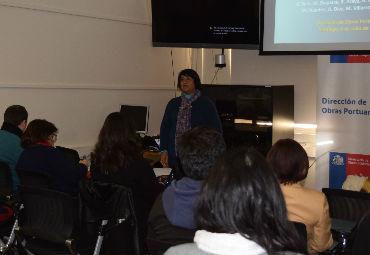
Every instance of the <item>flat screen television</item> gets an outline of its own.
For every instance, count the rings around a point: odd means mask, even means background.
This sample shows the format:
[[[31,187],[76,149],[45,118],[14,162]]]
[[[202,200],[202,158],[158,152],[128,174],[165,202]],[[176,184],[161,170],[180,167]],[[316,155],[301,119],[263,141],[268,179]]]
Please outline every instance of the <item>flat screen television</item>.
[[[260,47],[260,54],[264,55],[273,54],[297,54],[301,55],[306,54],[324,55],[333,54],[370,54],[370,0],[270,0],[261,0]]]
[[[160,47],[178,47],[201,48],[229,48],[258,49],[259,37],[259,0],[152,0],[152,38],[153,46]]]
[[[120,108],[120,112],[125,115],[128,119],[133,128],[135,129],[137,133],[144,134],[146,134],[148,130],[149,109],[149,107],[147,106],[133,105],[121,105]]]

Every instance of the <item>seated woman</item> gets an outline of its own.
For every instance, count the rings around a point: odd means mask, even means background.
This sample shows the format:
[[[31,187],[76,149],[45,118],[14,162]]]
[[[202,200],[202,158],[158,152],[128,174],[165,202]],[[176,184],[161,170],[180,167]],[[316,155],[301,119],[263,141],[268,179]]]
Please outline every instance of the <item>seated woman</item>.
[[[289,220],[304,223],[307,231],[307,242],[308,252],[311,254],[323,251],[329,248],[333,242],[331,232],[331,220],[329,216],[329,212],[328,203],[324,194],[318,191],[309,189],[302,186],[299,182],[305,179],[308,173],[309,164],[307,155],[303,147],[297,142],[291,139],[281,139],[274,144],[267,154],[267,160],[277,174],[285,200],[287,208]]]
[[[79,183],[80,180],[86,178],[88,162],[85,160],[81,160],[76,166],[72,166],[54,146],[57,136],[57,129],[54,124],[42,119],[35,119],[29,123],[21,139],[21,144],[24,148],[24,150],[21,154],[16,168],[26,171],[41,172],[47,173],[51,178],[54,186],[56,190],[67,193],[73,196],[78,195]]]
[[[202,188],[197,200],[195,219],[199,229],[194,236],[194,243],[178,245],[167,250],[166,255],[179,254],[267,254],[277,253],[283,254],[287,251],[294,253],[298,252],[305,253],[305,250],[293,224],[287,220],[286,211],[284,204],[284,199],[280,189],[278,181],[274,173],[261,154],[252,149],[240,149],[226,153],[217,160],[208,176],[203,183]]]
[[[133,194],[135,210],[139,229],[139,239],[141,248],[145,250],[146,225],[149,212],[158,194],[164,190],[165,186],[157,182],[155,174],[148,162],[141,156],[141,144],[138,136],[132,128],[128,119],[119,112],[113,112],[107,116],[99,135],[98,140],[91,155],[91,175],[94,180],[119,184],[131,188]],[[112,241],[112,244],[110,248],[113,253],[118,253],[123,251],[127,251],[124,246],[122,235],[116,241]]]

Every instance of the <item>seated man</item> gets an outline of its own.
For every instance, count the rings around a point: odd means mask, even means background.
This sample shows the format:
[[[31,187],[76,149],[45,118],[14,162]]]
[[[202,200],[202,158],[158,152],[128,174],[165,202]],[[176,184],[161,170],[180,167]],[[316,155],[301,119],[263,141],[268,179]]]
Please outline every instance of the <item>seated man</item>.
[[[24,106],[17,105],[12,105],[7,108],[4,114],[4,121],[1,128],[0,133],[0,161],[7,163],[10,169],[13,181],[13,191],[15,191],[19,183],[19,180],[15,170],[15,167],[21,154],[23,150],[20,143],[20,138],[26,128],[28,116],[28,114]]]
[[[153,206],[149,216],[147,241],[150,252],[154,254],[162,253],[167,250],[170,246],[183,243],[192,242],[196,229],[196,225],[194,217],[194,205],[196,197],[200,191],[202,181],[208,174],[216,158],[222,154],[225,150],[225,143],[221,134],[217,131],[209,127],[199,126],[183,134],[178,143],[178,155],[180,160],[180,164],[184,173],[185,177],[177,181],[172,182],[170,186],[161,194],[157,198]]]

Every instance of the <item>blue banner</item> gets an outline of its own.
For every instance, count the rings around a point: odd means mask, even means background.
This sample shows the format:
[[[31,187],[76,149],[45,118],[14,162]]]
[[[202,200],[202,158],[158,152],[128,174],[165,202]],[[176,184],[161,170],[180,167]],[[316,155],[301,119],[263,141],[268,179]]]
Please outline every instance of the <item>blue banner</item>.
[[[341,189],[344,182],[346,178],[346,153],[344,153],[330,152],[329,167],[329,188],[336,188]]]

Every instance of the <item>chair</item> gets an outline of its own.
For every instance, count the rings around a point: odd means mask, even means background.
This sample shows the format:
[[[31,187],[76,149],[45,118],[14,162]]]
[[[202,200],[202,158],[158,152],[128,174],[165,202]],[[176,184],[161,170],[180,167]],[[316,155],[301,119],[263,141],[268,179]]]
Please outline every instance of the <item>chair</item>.
[[[350,228],[343,228],[337,229],[332,224],[332,235],[334,240],[337,244],[328,252],[331,254],[347,254],[348,246],[352,241],[353,237],[352,237],[356,227],[352,228],[357,224],[358,225],[360,221],[368,210],[370,210],[370,194],[354,191],[338,189],[324,188],[323,187],[322,191],[325,195],[328,201],[329,207],[329,212],[333,222],[341,221],[347,224],[346,222],[352,223]]]
[[[365,212],[370,209],[370,194],[354,191],[345,190],[339,189],[323,188],[322,191],[325,195],[328,201],[330,217],[339,219],[355,221],[358,222],[362,217]]]
[[[9,218],[3,220],[0,224],[0,233],[1,237],[8,236],[7,244],[3,243],[0,238],[0,254],[5,254],[11,247],[13,243],[15,237],[14,232],[15,227],[17,227],[18,223],[17,218],[17,214],[18,204],[16,199],[13,194],[13,180],[11,175],[11,171],[8,165],[4,162],[0,162],[0,207],[7,208],[10,213],[14,213],[10,216],[5,216]]]
[[[84,236],[97,237],[93,254],[95,255],[99,254],[101,249],[103,254],[139,254],[138,230],[131,190],[123,186],[115,184],[99,182],[90,180],[81,182],[79,195],[80,203],[81,229]],[[88,248],[82,246],[91,246],[91,243],[81,244],[79,251],[82,254],[86,253],[91,254]]]
[[[16,169],[20,182],[21,185],[35,187],[49,189],[53,189],[54,187],[51,177],[47,173],[41,172],[28,171],[21,169]]]
[[[11,174],[11,171],[8,165],[4,162],[0,161],[0,199],[3,201],[7,201],[11,199],[13,191],[13,182]]]
[[[304,243],[304,246],[307,251],[307,233],[306,226],[305,224],[300,222],[296,222],[292,221],[293,224],[299,235]]]
[[[69,162],[74,166],[75,166],[79,163],[80,159],[78,152],[76,150],[64,147],[58,146],[56,146],[56,150],[57,148],[62,154],[64,158],[65,158],[67,162]]]
[[[370,210],[366,212],[358,223],[353,232],[351,238],[352,243],[351,243],[348,251],[345,251],[349,254],[354,254],[352,255],[361,254],[370,254],[370,244],[369,240],[370,234]]]
[[[65,193],[48,189],[29,186],[19,185],[18,190],[19,198],[23,207],[20,211],[19,216],[19,225],[16,229],[16,234],[19,240],[26,240],[25,248],[34,254],[47,255],[53,254],[57,255],[62,254],[75,254],[75,250],[74,246],[75,242],[74,230],[77,222],[77,199],[72,197]]]

